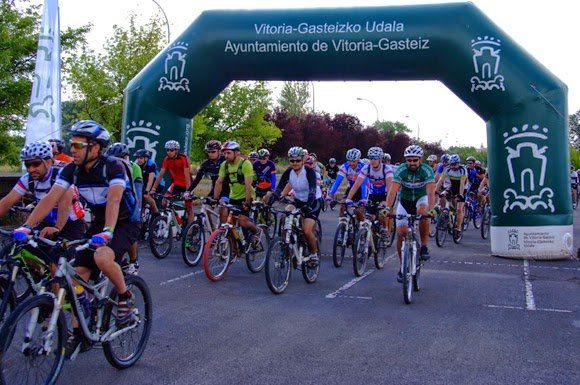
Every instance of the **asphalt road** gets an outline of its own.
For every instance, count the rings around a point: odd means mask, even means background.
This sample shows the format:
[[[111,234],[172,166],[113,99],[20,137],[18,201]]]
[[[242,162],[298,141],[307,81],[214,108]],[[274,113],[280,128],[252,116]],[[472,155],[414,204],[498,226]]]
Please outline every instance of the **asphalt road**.
[[[316,283],[308,285],[295,270],[286,293],[274,296],[266,286],[264,273],[250,274],[243,261],[233,265],[224,281],[213,283],[205,278],[202,267],[190,268],[183,263],[178,248],[165,260],[156,260],[145,246],[141,249],[141,275],[148,282],[154,302],[153,330],[145,353],[134,367],[120,372],[109,365],[99,348],[83,353],[73,362],[66,362],[58,383],[65,384],[481,384],[580,384],[580,264],[578,260],[542,262],[514,260],[491,257],[489,242],[481,239],[478,231],[468,230],[461,244],[457,246],[448,240],[443,249],[431,244],[432,258],[422,272],[422,288],[411,305],[404,305],[401,285],[396,282],[397,258],[391,256],[383,270],[370,270],[360,279],[355,279],[350,258],[340,269],[333,268],[330,254],[338,214],[332,212],[321,215],[324,236],[321,275]],[[576,249],[580,238],[580,226],[575,226]],[[575,214],[575,223],[580,223],[580,209]]]

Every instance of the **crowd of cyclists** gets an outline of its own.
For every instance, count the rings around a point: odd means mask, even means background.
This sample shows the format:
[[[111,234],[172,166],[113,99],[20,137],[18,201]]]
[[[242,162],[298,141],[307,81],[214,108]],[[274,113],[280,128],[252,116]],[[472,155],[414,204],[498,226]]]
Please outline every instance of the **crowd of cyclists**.
[[[304,238],[305,248],[301,262],[312,270],[320,265],[320,212],[330,206],[340,205],[338,216],[342,217],[351,209],[358,224],[369,214],[378,225],[380,237],[391,238],[397,236],[396,250],[401,261],[401,246],[408,230],[407,215],[417,216],[419,224],[418,255],[422,262],[430,259],[429,239],[432,234],[431,227],[442,212],[450,208],[457,214],[451,230],[459,240],[464,227],[466,196],[481,208],[489,206],[489,184],[487,171],[478,160],[470,156],[463,163],[458,154],[428,155],[417,145],[411,145],[404,150],[402,164],[391,165],[391,156],[379,147],[370,147],[364,156],[360,149],[351,148],[344,155],[345,163],[331,157],[326,165],[319,162],[315,154],[300,146],[291,147],[287,152],[287,168],[278,179],[278,170],[267,149],[263,148],[244,156],[238,142],[211,140],[205,144],[206,159],[191,174],[191,163],[176,140],[165,142],[166,155],[158,166],[146,149],[137,149],[132,154],[124,143],[110,143],[110,134],[100,123],[88,120],[76,123],[69,131],[70,156],[64,154],[65,142],[57,139],[27,144],[19,154],[27,171],[8,194],[0,202],[0,216],[5,215],[26,196],[31,196],[35,206],[24,223],[13,230],[13,239],[25,243],[34,236],[72,240],[89,239],[90,248],[74,253],[74,267],[79,277],[88,282],[98,271],[109,279],[118,295],[115,323],[118,328],[126,328],[139,321],[140,314],[135,308],[133,292],[126,285],[126,275],[137,275],[139,270],[138,256],[140,235],[168,202],[176,198],[184,201],[185,216],[188,224],[194,222],[196,215],[194,200],[203,177],[211,179],[207,200],[218,209],[220,223],[227,223],[229,210],[236,209],[238,222],[253,247],[264,235],[264,227],[257,224],[251,212],[258,201],[267,210],[279,201],[300,212],[301,220],[299,228]],[[64,354],[68,357],[77,352],[84,339],[79,323],[74,318]],[[58,262],[51,253],[41,250],[37,253],[47,259],[53,275]],[[578,194],[578,173],[571,169],[571,180],[574,197]],[[142,207],[147,207],[149,216],[143,224]],[[404,281],[402,267],[395,276],[398,282]],[[85,222],[85,211],[90,211],[90,223]],[[171,183],[165,188],[165,177],[168,172]],[[346,179],[346,191],[342,186]]]

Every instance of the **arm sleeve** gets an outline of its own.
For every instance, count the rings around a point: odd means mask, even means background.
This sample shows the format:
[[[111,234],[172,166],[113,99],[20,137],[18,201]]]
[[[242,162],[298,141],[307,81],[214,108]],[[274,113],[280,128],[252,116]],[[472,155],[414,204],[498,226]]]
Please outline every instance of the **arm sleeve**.
[[[28,188],[29,178],[29,174],[27,173],[20,177],[20,178],[16,184],[14,185],[13,190],[22,196],[29,192]]]
[[[59,173],[55,182],[55,184],[60,186],[66,190],[73,184],[74,180],[74,172],[77,166],[73,163],[70,163],[64,167]]]
[[[275,172],[275,171],[270,175],[272,175],[271,178],[271,188],[273,191],[276,187],[276,182],[277,176]]]
[[[316,173],[313,169],[307,168],[306,169],[306,175],[309,187],[308,192],[308,198],[307,205],[312,208],[316,198],[317,182],[317,178]]]
[[[279,197],[281,193],[286,186],[288,182],[290,173],[291,172],[291,168],[289,168],[282,174],[280,182],[275,190],[274,194]]]
[[[340,167],[338,172],[334,183],[331,188],[330,193],[330,195],[334,195],[340,186],[346,174],[347,173],[343,172],[342,167]]]
[[[205,164],[207,162],[202,163],[192,182],[190,186],[189,191],[193,191],[197,186],[205,174]]]

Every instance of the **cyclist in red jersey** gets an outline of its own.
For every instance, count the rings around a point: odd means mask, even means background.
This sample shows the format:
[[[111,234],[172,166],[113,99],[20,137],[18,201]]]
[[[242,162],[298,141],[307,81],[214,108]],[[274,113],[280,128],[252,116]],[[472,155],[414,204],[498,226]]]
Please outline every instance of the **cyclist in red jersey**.
[[[190,164],[186,155],[179,152],[180,146],[178,142],[174,140],[170,140],[165,143],[165,148],[167,152],[167,156],[163,160],[161,169],[150,191],[152,193],[154,193],[159,185],[164,175],[166,170],[169,170],[172,182],[167,191],[165,198],[169,198],[173,195],[177,195],[186,192],[191,184]],[[185,206],[187,213],[187,220],[190,224],[194,219],[193,205],[191,201],[186,201]],[[164,198],[163,204],[164,208],[167,202]]]

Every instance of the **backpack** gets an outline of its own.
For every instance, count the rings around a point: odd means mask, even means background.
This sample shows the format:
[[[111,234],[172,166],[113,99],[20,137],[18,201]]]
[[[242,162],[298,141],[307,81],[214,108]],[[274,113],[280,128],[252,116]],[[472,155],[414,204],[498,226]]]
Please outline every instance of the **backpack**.
[[[237,175],[236,179],[238,184],[245,184],[245,178],[242,172],[242,167],[244,163],[247,160],[242,158],[237,170]],[[229,162],[225,161],[225,169],[226,177],[229,179],[229,172],[228,163]],[[232,185],[236,182],[230,180],[228,180],[229,184]]]

